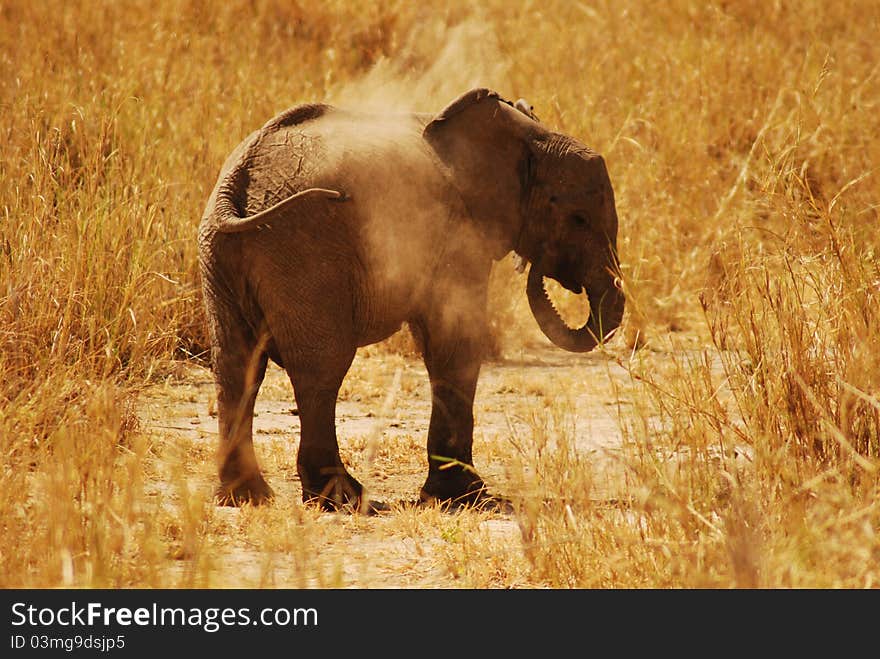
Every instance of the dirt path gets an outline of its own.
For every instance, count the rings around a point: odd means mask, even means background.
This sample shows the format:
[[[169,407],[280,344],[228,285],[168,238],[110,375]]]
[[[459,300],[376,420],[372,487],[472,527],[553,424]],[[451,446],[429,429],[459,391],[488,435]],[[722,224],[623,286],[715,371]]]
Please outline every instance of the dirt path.
[[[397,505],[392,512],[371,518],[321,513],[302,507],[295,463],[299,421],[286,373],[271,365],[256,404],[255,445],[263,469],[278,498],[273,505],[259,509],[221,509],[209,504],[215,477],[216,421],[211,373],[195,366],[182,367],[178,376],[143,393],[140,399],[141,426],[150,439],[152,460],[147,492],[167,507],[172,545],[180,548],[166,567],[172,581],[199,586],[372,587],[462,587],[460,545],[477,534],[483,547],[497,547],[500,553],[521,551],[520,531],[515,514],[476,512],[453,514],[405,505],[414,500],[426,474],[425,437],[430,410],[430,388],[422,362],[367,349],[360,351],[344,384],[337,409],[337,426],[342,458],[373,498]],[[598,352],[574,356],[541,346],[508,361],[483,365],[475,403],[474,461],[492,493],[515,497],[513,475],[528,470],[527,449],[542,438],[568,437],[598,475],[605,470],[622,441],[617,416],[628,374],[608,356]],[[206,523],[197,529],[187,527],[186,520],[201,513]],[[516,584],[516,575],[505,574],[503,585]],[[497,562],[500,556],[488,556],[488,565]]]

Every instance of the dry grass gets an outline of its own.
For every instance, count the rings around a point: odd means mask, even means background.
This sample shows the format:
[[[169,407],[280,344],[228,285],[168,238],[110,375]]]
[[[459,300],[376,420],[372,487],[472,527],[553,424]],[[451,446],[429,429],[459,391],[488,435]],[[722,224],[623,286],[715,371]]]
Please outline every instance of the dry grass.
[[[95,2],[6,2],[0,8],[0,495],[0,586],[11,586],[424,585],[594,587],[875,587],[880,581],[880,107],[880,9],[875,2],[564,2],[421,5],[407,2]],[[287,105],[314,99],[434,110],[474,84],[493,87],[510,98],[526,96],[546,123],[579,137],[607,156],[621,216],[620,250],[629,302],[625,330],[606,352],[618,374],[607,391],[588,391],[617,406],[624,442],[608,465],[575,448],[585,412],[564,394],[583,385],[569,370],[537,382],[511,381],[508,414],[521,420],[504,436],[478,438],[477,461],[492,463],[518,508],[512,517],[404,509],[378,521],[317,514],[288,499],[266,510],[216,511],[204,493],[213,471],[210,443],[175,441],[138,423],[138,393],[163,381],[180,388],[181,359],[202,364],[206,346],[193,240],[198,218],[222,160],[242,137]],[[540,341],[509,263],[493,272],[492,308],[498,354],[519,358]],[[344,394],[384,400],[396,368],[409,368],[409,341],[403,335],[365,353],[373,367],[352,375]],[[366,436],[353,443],[354,459],[405,470],[421,461],[421,430],[373,459]],[[283,446],[265,457],[277,474],[291,469],[292,455]],[[418,392],[417,375],[405,375],[400,386],[407,398]]]

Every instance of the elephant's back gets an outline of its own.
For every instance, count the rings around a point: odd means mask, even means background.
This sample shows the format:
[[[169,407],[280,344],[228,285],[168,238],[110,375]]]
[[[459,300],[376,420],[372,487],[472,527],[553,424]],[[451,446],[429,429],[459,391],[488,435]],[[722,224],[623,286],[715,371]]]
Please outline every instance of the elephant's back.
[[[302,190],[312,186],[326,158],[325,141],[308,130],[308,126],[334,113],[336,109],[328,105],[309,104],[293,107],[281,113],[267,122],[240,145],[228,168],[227,180],[236,180],[229,188],[235,196],[237,215],[247,217],[266,209]]]
[[[356,195],[367,202],[392,191],[388,189],[404,179],[412,186],[416,178],[420,184],[434,172],[430,162],[434,156],[421,136],[426,117],[410,113],[372,113],[343,109],[324,104],[303,104],[285,110],[268,121],[239,144],[225,161],[205,213],[205,220],[215,212],[232,212],[239,217],[248,217],[268,208],[307,188],[315,187],[340,189],[350,196]],[[406,191],[393,193],[406,196]]]
[[[289,136],[297,127],[321,117],[335,109],[327,104],[302,104],[287,109],[266,122],[261,128],[252,132],[231,151],[222,165],[214,188],[208,200],[202,219],[200,234],[213,234],[215,214],[224,215],[231,210],[236,216],[246,217],[266,208],[296,192],[296,181],[278,178],[286,170],[286,162],[297,155],[291,153]]]
[[[287,127],[299,125],[311,120],[319,118],[330,112],[334,111],[334,107],[327,104],[319,104],[311,103],[294,106],[282,112],[266,122],[261,130],[264,133],[271,133]]]
[[[284,223],[287,228],[312,233],[323,231],[342,222],[359,240],[358,248],[389,256],[390,247],[397,242],[388,236],[404,235],[415,238],[416,244],[407,244],[421,256],[435,241],[450,212],[449,185],[432,150],[422,137],[424,117],[411,113],[383,114],[341,109],[325,105],[307,105],[292,108],[276,116],[241,143],[227,160],[203,220],[201,241],[209,246],[254,239],[251,232],[224,237],[216,234],[216,227],[226,216],[248,218],[311,187],[341,191],[348,200],[337,206],[321,204],[322,213],[312,212],[314,204],[302,204],[292,208]]]

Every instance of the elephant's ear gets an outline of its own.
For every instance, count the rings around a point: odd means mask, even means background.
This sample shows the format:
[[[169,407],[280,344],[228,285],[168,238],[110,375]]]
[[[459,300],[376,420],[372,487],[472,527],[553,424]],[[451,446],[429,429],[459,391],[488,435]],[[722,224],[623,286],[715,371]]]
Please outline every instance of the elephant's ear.
[[[427,138],[433,133],[441,129],[442,125],[456,116],[478,104],[485,99],[490,99],[510,105],[510,103],[504,99],[495,91],[485,88],[475,88],[463,94],[452,102],[438,114],[435,117],[426,127],[423,132]]]
[[[503,120],[497,113],[500,107],[505,106],[516,109],[522,114],[533,120],[538,121],[526,99],[520,99],[514,104],[500,96],[497,92],[486,88],[475,88],[463,94],[452,102],[432,119],[423,130],[424,137],[430,142],[436,145],[443,142],[443,133],[463,115],[470,115],[470,121],[478,120],[480,114],[492,113],[492,119]],[[488,118],[483,116],[484,121]]]
[[[484,88],[476,88],[457,98],[431,120],[423,130],[423,136],[451,172],[452,179],[471,215],[486,228],[487,234],[497,242],[502,255],[511,249],[522,221],[521,204],[528,191],[533,167],[532,142],[542,127],[495,92]]]

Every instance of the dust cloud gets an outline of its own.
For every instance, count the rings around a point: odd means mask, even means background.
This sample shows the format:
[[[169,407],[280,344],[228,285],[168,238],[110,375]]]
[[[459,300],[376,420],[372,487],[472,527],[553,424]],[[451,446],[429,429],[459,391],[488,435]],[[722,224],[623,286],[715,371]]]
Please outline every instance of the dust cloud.
[[[360,346],[380,341],[395,333],[407,319],[408,311],[432,289],[435,300],[432,309],[442,326],[478,326],[484,313],[474,305],[471,292],[451,288],[441,290],[434,279],[441,255],[439,246],[449,244],[448,232],[462,212],[461,201],[450,197],[446,179],[431,164],[437,156],[421,136],[423,124],[468,90],[478,87],[493,88],[507,98],[513,96],[510,58],[504,55],[495,27],[476,16],[450,26],[443,16],[429,16],[403,37],[393,57],[380,59],[359,78],[349,79],[328,90],[326,97],[303,100],[328,103],[348,112],[328,116],[306,127],[281,127],[297,134],[289,139],[272,138],[270,151],[255,159],[248,193],[263,204],[277,202],[299,190],[311,187],[338,189],[356,204],[357,212],[350,215],[342,205],[330,217],[314,218],[314,222],[335,222],[344,216],[356,226],[366,271],[365,289],[373,291],[375,300],[368,304],[355,295],[356,332]],[[476,235],[473,227],[458,225],[454,259],[459,265],[476,263],[485,248],[482,235]],[[302,166],[279,187],[277,173],[288,162],[303,162],[303,148],[312,155],[304,160],[322,163],[316,168]],[[474,282],[490,275],[489,270],[472,272]],[[423,115],[415,121],[412,113]]]
[[[477,87],[486,87],[507,95],[511,88],[509,59],[503,56],[497,35],[489,22],[473,17],[451,27],[440,17],[432,17],[410,34],[396,59],[381,58],[363,77],[346,83],[331,94],[331,102],[340,106],[357,107],[364,109],[436,113],[467,90]]]
[[[380,58],[365,74],[329,90],[326,101],[338,107],[365,113],[356,125],[325,119],[333,143],[345,149],[347,193],[356,199],[368,218],[362,234],[367,243],[372,284],[383,293],[390,308],[404,309],[431,285],[428,264],[437,261],[436,246],[443,243],[449,215],[461,209],[451,209],[449,195],[442,190],[442,183],[420,164],[434,157],[427,144],[413,138],[412,131],[422,128],[406,116],[419,112],[432,117],[465,92],[478,86],[497,90],[504,96],[511,94],[511,62],[504,54],[492,23],[472,17],[450,26],[443,16],[429,16],[407,35],[393,58]],[[442,315],[460,319],[463,296],[458,290],[444,293]],[[387,336],[400,319],[394,318],[390,327],[374,318],[362,331],[367,341]],[[478,249],[479,237],[462,235],[458,242]]]

